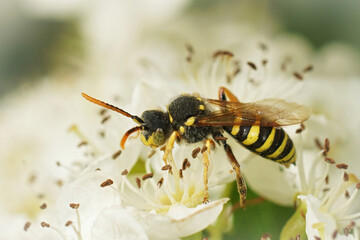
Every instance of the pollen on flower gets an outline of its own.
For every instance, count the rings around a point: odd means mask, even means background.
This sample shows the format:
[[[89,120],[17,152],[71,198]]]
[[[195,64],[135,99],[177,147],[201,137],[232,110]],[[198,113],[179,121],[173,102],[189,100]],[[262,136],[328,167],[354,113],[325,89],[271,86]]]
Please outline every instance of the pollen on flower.
[[[70,221],[69,219],[65,224],[66,227],[70,226],[72,223],[71,219]]]
[[[340,163],[342,164],[337,164],[336,167],[340,169],[348,169],[348,165],[344,163]]]
[[[349,223],[344,229],[344,235],[347,236],[351,233],[350,232],[355,225],[355,222],[353,221]]]
[[[112,116],[108,115],[110,116],[106,116],[101,120],[101,124],[103,124],[107,122],[110,118]]]
[[[35,174],[33,173],[31,174],[30,175],[28,179],[28,181],[30,184],[35,182],[36,178],[37,178]]]
[[[229,51],[225,50],[219,50],[215,52],[214,51],[213,58],[216,58],[221,56],[228,57],[232,57],[235,55]]]
[[[182,178],[183,178],[183,170],[181,168],[179,171],[179,177]]]
[[[324,153],[327,154],[330,150],[330,142],[328,138],[325,139],[324,149]]]
[[[114,160],[118,158],[122,152],[123,151],[119,150],[112,155],[112,159]]]
[[[337,237],[338,231],[336,230],[335,229],[332,235],[332,238],[335,239]]]
[[[247,64],[251,69],[256,70],[257,70],[257,68],[256,64],[250,61],[248,61]]]
[[[128,174],[128,170],[126,169],[122,171],[121,175],[123,175],[123,176]]]
[[[324,158],[325,162],[326,162],[330,164],[335,164],[335,160],[334,159],[329,157],[326,157]]]
[[[264,67],[267,65],[268,61],[267,59],[263,59],[261,62]]]
[[[81,141],[78,145],[78,147],[81,147],[89,144],[88,143],[87,141]]]
[[[106,187],[112,185],[113,184],[113,180],[112,179],[108,179],[106,180],[103,182],[102,182],[100,186],[102,187]]]
[[[304,72],[302,73],[306,73],[309,72],[313,70],[313,65],[309,64],[311,65],[309,65],[303,68],[305,69],[301,70]]]
[[[344,172],[343,180],[345,181],[349,181],[349,174],[346,172]]]
[[[296,79],[300,80],[303,80],[304,78],[300,73],[295,71],[294,73],[293,71],[293,75]]]
[[[164,171],[169,170],[169,173],[172,169],[172,166],[168,164],[168,165],[163,166],[163,167],[160,169]]]
[[[25,230],[23,231],[26,231],[30,228],[31,224],[31,222],[27,221],[29,222],[26,222],[23,229]]]
[[[191,156],[194,158],[196,158],[198,154],[199,154],[201,150],[200,147],[196,147],[198,148],[195,148],[192,152]]]
[[[201,150],[201,154],[203,154],[207,149],[206,145],[205,147],[204,145],[203,148]]]
[[[59,179],[60,180],[58,180],[55,182],[57,186],[62,187],[63,185],[63,181]]]
[[[78,209],[80,205],[81,204],[71,203],[70,202],[69,206],[74,209]]]
[[[142,180],[144,181],[148,179],[153,177],[153,173],[150,173],[146,174],[142,176]]]
[[[45,203],[43,203],[40,207],[40,209],[46,209],[47,208],[47,204]]]
[[[187,62],[191,62],[193,58],[194,53],[194,49],[191,44],[187,43],[186,45],[185,43],[185,47],[186,49],[188,54],[186,58],[186,60]]]
[[[43,221],[43,223],[42,221],[40,225],[44,228],[46,227],[47,228],[51,227],[49,226],[51,225],[47,223]]]
[[[357,183],[356,186],[357,189],[360,189],[360,183]]]
[[[152,149],[147,156],[147,158],[151,158],[156,152],[156,151]]]
[[[101,109],[99,112],[100,115],[103,115],[107,112],[109,111],[106,109]]]
[[[139,189],[141,188],[141,182],[140,178],[137,177],[135,180],[136,180],[136,183]]]
[[[185,158],[182,165],[182,169],[183,171],[190,167],[191,165],[191,164],[188,159],[189,158]]]
[[[158,182],[157,184],[160,189],[162,185],[164,180],[162,177]]]
[[[350,194],[346,189],[345,191],[345,198],[349,199],[350,198]]]

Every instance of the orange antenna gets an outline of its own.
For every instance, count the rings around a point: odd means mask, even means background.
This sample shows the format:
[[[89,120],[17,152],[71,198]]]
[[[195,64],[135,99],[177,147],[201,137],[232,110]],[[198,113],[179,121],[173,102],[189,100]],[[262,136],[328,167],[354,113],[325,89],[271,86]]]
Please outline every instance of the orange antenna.
[[[131,114],[119,108],[112,105],[99,100],[89,96],[90,95],[84,94],[86,93],[81,93],[82,96],[87,100],[93,103],[103,107],[119,113],[127,117],[131,118],[136,122],[140,124],[143,123],[143,120],[139,117],[135,115],[131,115]]]
[[[142,129],[142,126],[139,126],[132,128],[125,133],[121,141],[120,145],[123,150],[125,147],[125,143],[129,136],[133,133],[138,131]]]

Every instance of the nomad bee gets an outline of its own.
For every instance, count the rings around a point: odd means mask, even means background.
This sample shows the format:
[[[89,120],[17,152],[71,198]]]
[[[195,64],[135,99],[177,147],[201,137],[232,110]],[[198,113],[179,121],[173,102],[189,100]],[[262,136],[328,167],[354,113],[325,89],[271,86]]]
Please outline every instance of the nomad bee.
[[[122,114],[132,119],[139,125],[127,131],[121,141],[121,147],[124,148],[126,140],[132,133],[140,131],[140,139],[144,144],[153,148],[165,145],[165,150],[163,158],[166,165],[175,141],[182,140],[188,143],[193,143],[204,141],[205,145],[202,151],[204,167],[204,183],[205,187],[204,202],[208,201],[208,172],[209,160],[208,156],[211,147],[215,142],[223,147],[236,174],[237,185],[240,196],[240,207],[245,208],[246,192],[246,185],[240,170],[240,166],[227,142],[227,138],[223,136],[224,131],[228,133],[247,149],[263,157],[281,164],[287,167],[296,161],[296,154],[293,142],[281,127],[301,123],[310,117],[310,111],[307,107],[277,99],[266,99],[251,103],[241,103],[229,89],[222,86],[219,90],[219,100],[202,98],[195,95],[182,95],[173,100],[168,106],[168,111],[154,110],[144,111],[140,117],[131,114],[119,108],[91,97],[82,92],[82,96],[89,101]]]

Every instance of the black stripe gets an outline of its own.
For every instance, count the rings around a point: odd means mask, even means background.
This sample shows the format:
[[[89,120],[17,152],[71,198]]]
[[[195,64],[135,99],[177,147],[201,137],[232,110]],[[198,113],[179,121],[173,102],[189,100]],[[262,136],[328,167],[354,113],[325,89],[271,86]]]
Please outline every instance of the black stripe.
[[[289,163],[291,160],[292,162],[292,160],[296,155],[296,151],[294,151],[294,153],[290,158],[290,159],[286,161],[281,161],[277,163],[283,164],[284,163]]]
[[[279,156],[274,159],[274,160],[278,160],[283,158],[288,154],[289,154],[292,149],[293,145],[292,140],[288,137],[286,145],[283,151]]]
[[[251,126],[244,126],[240,127],[239,131],[235,136],[231,134],[232,130],[233,127],[223,127],[225,131],[226,131],[232,136],[240,143],[246,139],[249,132],[251,128]]]
[[[264,156],[269,155],[275,152],[279,147],[283,141],[285,136],[285,133],[283,129],[281,128],[277,128],[275,132],[275,134],[273,142],[269,148],[268,149],[261,153],[259,153],[260,155],[266,157]]]
[[[238,133],[235,137],[237,140],[241,142],[247,139],[248,133],[249,133],[252,126],[243,126],[241,127],[240,128],[240,129]]]
[[[246,147],[250,150],[253,151],[258,148],[262,146],[268,138],[273,128],[271,127],[260,127],[259,135],[257,141],[254,143]]]

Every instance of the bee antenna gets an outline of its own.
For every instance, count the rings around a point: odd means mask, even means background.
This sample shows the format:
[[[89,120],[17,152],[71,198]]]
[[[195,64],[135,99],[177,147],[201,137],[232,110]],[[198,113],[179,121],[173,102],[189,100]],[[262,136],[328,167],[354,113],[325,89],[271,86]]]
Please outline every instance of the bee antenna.
[[[129,136],[133,133],[138,131],[142,129],[142,126],[138,126],[130,129],[126,132],[121,140],[120,145],[123,150],[125,147],[125,143]]]
[[[84,94],[86,93],[81,93],[82,96],[87,100],[93,103],[103,107],[119,113],[127,117],[131,118],[136,122],[139,124],[140,124],[144,123],[144,121],[139,117],[135,115],[131,115],[131,114],[119,108],[112,105],[99,100],[89,96],[90,95]]]

